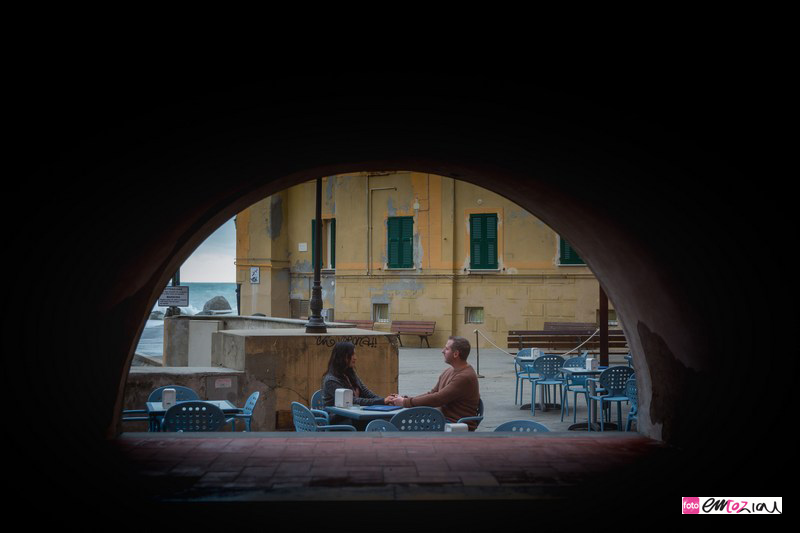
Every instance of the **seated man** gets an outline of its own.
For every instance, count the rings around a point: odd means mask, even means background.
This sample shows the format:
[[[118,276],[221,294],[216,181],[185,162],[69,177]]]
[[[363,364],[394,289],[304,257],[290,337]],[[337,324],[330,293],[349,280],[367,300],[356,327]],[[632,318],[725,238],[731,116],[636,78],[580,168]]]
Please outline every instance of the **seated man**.
[[[479,404],[480,396],[477,374],[471,365],[466,362],[470,349],[469,341],[461,337],[451,336],[442,351],[445,361],[450,367],[441,374],[436,385],[430,392],[418,396],[410,397],[396,395],[391,395],[385,399],[386,404],[390,404],[406,407],[428,406],[440,408],[447,422],[452,423],[463,417],[476,416]],[[478,424],[473,421],[468,421],[469,430],[474,431]]]

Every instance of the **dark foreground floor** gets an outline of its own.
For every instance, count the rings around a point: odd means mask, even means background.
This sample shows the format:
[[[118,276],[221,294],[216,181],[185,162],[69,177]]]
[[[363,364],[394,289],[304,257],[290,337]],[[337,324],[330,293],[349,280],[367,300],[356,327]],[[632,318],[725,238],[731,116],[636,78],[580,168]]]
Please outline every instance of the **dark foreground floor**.
[[[633,434],[609,432],[602,434],[576,433],[529,436],[428,434],[381,435],[365,434],[314,435],[290,433],[256,433],[231,436],[190,435],[127,434],[116,440],[114,445],[128,464],[128,484],[135,487],[144,504],[165,513],[194,509],[202,514],[229,508],[252,513],[269,513],[315,509],[334,514],[354,512],[359,517],[401,514],[433,511],[432,519],[452,515],[456,520],[471,516],[472,511],[535,510],[582,512],[610,505],[624,507],[650,490],[658,507],[659,487],[676,463],[676,452],[658,442]]]

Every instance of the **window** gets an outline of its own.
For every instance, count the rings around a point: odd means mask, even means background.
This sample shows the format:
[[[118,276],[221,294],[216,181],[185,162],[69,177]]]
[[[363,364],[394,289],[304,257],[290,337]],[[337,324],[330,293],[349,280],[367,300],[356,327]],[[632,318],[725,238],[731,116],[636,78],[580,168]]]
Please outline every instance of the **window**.
[[[406,217],[389,217],[387,222],[388,238],[388,268],[413,268],[413,217],[408,216]]]
[[[470,269],[498,269],[497,253],[497,244],[498,240],[497,233],[498,218],[496,213],[491,213],[487,214],[474,214],[470,215]]]
[[[481,307],[467,307],[465,310],[465,323],[474,324],[480,324],[484,323],[484,309]]]
[[[390,321],[389,316],[389,305],[386,303],[373,303],[373,314],[372,318],[374,322],[380,322],[387,323]]]
[[[559,237],[559,265],[585,265],[585,263],[577,253],[563,237]]]
[[[321,269],[335,269],[335,249],[336,219],[322,219],[322,260]],[[316,220],[312,219],[311,224],[312,242],[312,268],[316,263]]]

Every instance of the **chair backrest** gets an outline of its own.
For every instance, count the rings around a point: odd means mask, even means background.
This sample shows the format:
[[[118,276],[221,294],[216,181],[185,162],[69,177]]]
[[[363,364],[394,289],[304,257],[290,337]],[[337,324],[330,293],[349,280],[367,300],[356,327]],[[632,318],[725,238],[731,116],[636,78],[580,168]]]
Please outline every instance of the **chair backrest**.
[[[534,371],[540,375],[544,379],[552,379],[556,377],[564,364],[564,358],[558,355],[552,354],[547,354],[536,359],[533,364]]]
[[[616,365],[608,368],[600,374],[599,379],[600,386],[608,390],[610,396],[619,396],[624,395],[627,381],[634,373],[633,369],[625,365]]]
[[[291,407],[296,432],[318,432],[318,425],[315,417],[309,408],[297,402],[292,402]]]
[[[163,390],[170,388],[175,389],[176,393],[176,401],[181,401],[200,400],[198,394],[193,390],[185,386],[171,385],[160,387],[152,391],[149,396],[147,402],[159,402],[162,400]]]
[[[636,379],[634,374],[626,381],[625,390],[625,394],[629,399],[632,409],[634,413],[638,412],[638,388]]]
[[[257,391],[251,394],[248,399],[243,408],[243,414],[251,415],[256,404],[261,394]]]
[[[479,403],[478,407],[477,416],[483,416],[484,412],[484,405],[483,400],[479,398]]]
[[[513,420],[504,423],[495,428],[494,432],[518,432],[522,433],[529,432],[549,432],[550,430],[542,424],[531,420]]]
[[[311,398],[310,407],[313,409],[323,410],[325,406],[323,399],[323,391],[320,389],[313,394]]]
[[[444,427],[446,422],[443,414],[438,410],[431,407],[412,407],[393,416],[390,422],[401,431],[444,431]]]
[[[367,432],[396,432],[400,430],[390,422],[385,420],[380,419],[376,419],[369,422],[364,430]]]
[[[166,412],[162,424],[163,431],[184,432],[194,432],[217,431],[226,419],[224,414],[220,408],[213,404],[201,401],[185,401],[169,408]]]
[[[586,356],[575,356],[566,360],[563,365],[564,368],[585,368],[586,364]]]

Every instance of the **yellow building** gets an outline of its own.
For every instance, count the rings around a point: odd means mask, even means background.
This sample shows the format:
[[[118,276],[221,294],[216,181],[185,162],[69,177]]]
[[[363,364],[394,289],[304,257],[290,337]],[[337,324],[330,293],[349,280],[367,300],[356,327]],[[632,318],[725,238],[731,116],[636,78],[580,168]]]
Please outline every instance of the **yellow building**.
[[[389,330],[391,320],[436,320],[436,332],[430,346],[442,346],[449,335],[460,335],[474,340],[476,328],[500,347],[505,347],[508,330],[540,330],[546,322],[596,322],[599,299],[598,281],[573,250],[552,229],[510,200],[469,183],[437,175],[402,171],[345,174],[322,179],[322,278],[323,314],[328,321],[375,320],[375,329]],[[313,235],[315,203],[315,181],[310,181],[265,198],[237,215],[237,281],[241,286],[241,313],[296,318],[307,316],[313,277]],[[416,346],[415,338],[402,339],[407,346]]]

